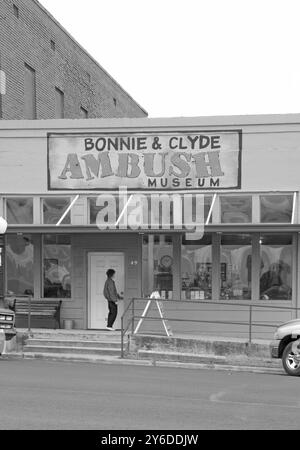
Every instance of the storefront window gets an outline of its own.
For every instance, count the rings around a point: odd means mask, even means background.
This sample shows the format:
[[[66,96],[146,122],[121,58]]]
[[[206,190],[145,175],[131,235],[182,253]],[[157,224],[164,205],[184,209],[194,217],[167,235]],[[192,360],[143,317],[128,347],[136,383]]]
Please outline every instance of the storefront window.
[[[45,298],[66,298],[71,297],[71,241],[69,235],[49,235],[51,234],[43,236],[43,290]]]
[[[60,197],[54,198],[46,198],[42,199],[43,207],[43,224],[57,224],[70,204],[70,198]],[[71,216],[69,212],[66,216],[62,222],[62,224],[71,224]]]
[[[88,199],[89,209],[89,223],[92,224],[96,224],[96,221],[97,215],[101,208],[96,205],[96,198],[90,198]]]
[[[97,217],[100,212],[100,223],[111,224],[115,225],[124,210],[127,223],[134,223],[134,216],[137,215],[137,228],[168,229],[178,228],[178,223],[183,226],[186,225],[189,227],[200,221],[205,223],[207,219],[211,206],[213,197],[210,195],[201,195],[199,199],[199,194],[195,195],[189,194],[189,198],[175,193],[176,199],[168,194],[156,194],[152,196],[148,194],[143,194],[140,196],[134,193],[132,201],[129,196],[123,198],[108,196],[107,202],[103,196],[99,205],[97,205],[97,197],[91,197],[88,199],[89,209],[89,223],[94,225],[97,221]],[[210,216],[210,222],[212,222],[212,216]]]
[[[213,196],[209,195],[204,195],[203,204],[204,202],[204,208],[203,212],[204,214],[204,223],[206,223],[209,213],[212,203]],[[185,219],[188,223],[193,223],[197,220],[196,213],[196,204],[197,198],[200,194],[195,195],[197,196],[193,195],[192,202],[192,221],[188,220],[186,216]],[[212,221],[212,214],[211,214],[209,222],[211,223]],[[183,203],[184,205],[184,201],[183,199]]]
[[[143,263],[142,270],[142,280],[143,292],[146,297],[154,291],[159,291],[161,297],[171,299],[173,296],[173,241],[172,236],[160,234],[162,235],[146,235],[143,237],[142,256]]]
[[[95,225],[97,222],[97,216],[102,210],[101,220],[100,224],[105,223],[115,225],[120,213],[121,213],[120,208],[119,200],[118,196],[111,197],[111,199],[114,199],[114,202],[105,202],[105,200],[101,206],[97,204],[97,197],[92,197],[88,199],[89,209],[89,223]],[[122,199],[122,208],[126,204],[126,200]]]
[[[292,214],[293,206],[293,195],[260,195],[260,205],[261,223],[291,223]]]
[[[21,198],[6,198],[6,212],[7,220],[8,224],[33,224],[33,199],[31,198],[19,197]]]
[[[181,264],[181,281],[182,285],[181,296],[182,300],[188,299],[195,300],[204,300],[212,298],[212,240],[211,235],[205,235],[200,241],[189,241],[182,237]]]
[[[220,196],[221,214],[221,223],[250,223],[252,220],[252,196]]]
[[[23,234],[17,235],[8,233],[6,243],[6,265],[7,287],[7,292],[16,295],[33,295],[34,289],[34,246],[32,242],[32,236]]]
[[[261,235],[260,241],[261,253],[260,292],[260,298],[264,300],[290,300],[292,297],[292,235]]]
[[[250,235],[227,235],[223,234],[221,240],[221,269],[220,267],[221,279],[220,281],[221,289],[220,295],[221,299],[231,299],[235,300],[244,299],[251,299],[251,270],[252,248],[252,240]]]

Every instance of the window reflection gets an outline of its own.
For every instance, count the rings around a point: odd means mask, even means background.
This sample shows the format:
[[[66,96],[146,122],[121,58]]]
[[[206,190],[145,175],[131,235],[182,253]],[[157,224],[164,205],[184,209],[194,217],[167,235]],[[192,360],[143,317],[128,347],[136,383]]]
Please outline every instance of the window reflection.
[[[201,300],[210,299],[212,298],[212,240],[211,235],[207,235],[198,241],[188,241],[183,236],[182,241],[181,275],[181,282],[182,286],[181,295],[181,299]]]
[[[144,295],[148,296],[154,291],[158,290],[162,298],[167,298],[171,299],[173,296],[173,243],[172,236],[165,235],[145,235],[143,238],[142,254],[143,262],[142,282]]]
[[[221,214],[221,223],[248,223],[252,221],[252,196],[220,196]]]
[[[93,224],[97,224],[97,216],[102,210],[101,220],[100,224],[104,223],[108,225],[110,224],[115,225],[121,211],[124,207],[126,203],[126,199],[122,199],[121,206],[120,204],[118,196],[113,196],[115,197],[107,196],[111,198],[111,201],[103,201],[103,204],[97,206],[97,197],[92,197],[88,199],[89,207],[89,223],[95,225]],[[105,197],[102,199],[105,200]]]
[[[49,298],[62,298],[71,297],[71,247],[70,236],[66,235],[45,235],[43,238],[43,271],[44,275],[43,279],[44,285],[44,297]]]
[[[262,235],[260,240],[261,246],[261,263],[260,286],[260,298],[266,300],[273,299],[290,300],[292,297],[292,235]]]
[[[10,224],[33,224],[33,199],[31,198],[19,197],[21,198],[6,198],[6,208],[7,222]]]
[[[293,195],[260,195],[260,202],[261,222],[266,223],[291,223],[293,204]]]
[[[41,201],[43,201],[43,224],[57,224],[70,204],[70,199],[63,197],[57,197],[55,198],[45,198]],[[69,212],[66,216],[62,222],[62,224],[71,224],[71,216]]]
[[[252,243],[251,235],[222,235],[221,242],[221,291],[220,293],[221,299],[251,299],[251,277]]]

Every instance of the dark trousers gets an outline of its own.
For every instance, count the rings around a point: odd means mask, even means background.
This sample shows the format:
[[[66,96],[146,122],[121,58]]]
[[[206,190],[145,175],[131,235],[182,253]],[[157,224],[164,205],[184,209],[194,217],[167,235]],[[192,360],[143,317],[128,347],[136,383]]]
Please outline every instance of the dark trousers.
[[[117,316],[118,308],[116,303],[112,301],[108,301],[108,306],[109,310],[107,326],[112,328],[115,321]]]

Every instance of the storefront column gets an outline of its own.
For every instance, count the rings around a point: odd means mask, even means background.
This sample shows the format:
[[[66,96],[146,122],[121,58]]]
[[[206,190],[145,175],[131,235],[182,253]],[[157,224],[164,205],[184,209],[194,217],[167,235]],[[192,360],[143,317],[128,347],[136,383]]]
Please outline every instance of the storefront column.
[[[297,233],[297,238],[296,236],[297,241],[297,245],[295,246],[297,253],[296,258],[297,264],[295,264],[295,276],[296,281],[295,285],[297,290],[296,289],[295,298],[295,306],[296,308],[300,307],[300,303],[298,299],[298,295],[300,292],[300,278],[299,274],[300,266],[300,233]],[[300,317],[300,311],[296,311],[295,313],[295,317],[297,318]],[[294,276],[294,271],[293,274]]]
[[[297,265],[298,257],[298,237],[296,233],[293,233],[292,242],[292,299],[291,306],[293,307],[297,307],[297,291],[298,293],[297,284],[298,283],[297,276],[297,271],[298,263]],[[297,318],[297,312],[296,310],[292,310],[292,319]]]
[[[37,234],[33,234],[32,236],[32,240],[34,249],[34,297],[38,299],[42,297],[43,297],[42,288],[43,283],[42,279],[43,275],[43,267],[42,250],[43,252],[42,245],[42,236]]]
[[[33,222],[35,225],[39,225],[44,222],[43,221],[42,215],[41,200],[39,196],[35,196],[34,198],[33,196]]]
[[[182,237],[180,234],[177,234],[173,235],[173,262],[174,260],[173,269],[173,299],[177,300],[181,299],[181,288],[182,284],[181,277],[181,247]]]
[[[252,197],[252,222],[255,223],[260,223],[260,199],[258,194],[254,194]]]
[[[220,264],[221,258],[221,233],[214,233],[212,236],[212,300],[217,302],[220,298],[221,276]]]
[[[150,290],[152,293],[153,289],[153,283],[154,283],[153,279],[154,269],[154,260],[153,256],[154,246],[154,235],[152,235],[150,234],[148,238],[148,248],[147,246],[148,254],[148,271],[147,278],[148,280],[152,280],[150,285],[148,286],[151,286]],[[143,297],[145,294],[146,293],[143,293]]]
[[[144,297],[143,286],[142,277],[143,279],[143,252],[142,248],[143,244],[143,234],[139,234],[138,237],[138,260],[139,262],[137,270],[138,274],[138,296],[143,297]]]
[[[260,268],[261,264],[260,251],[260,237],[259,233],[256,233],[252,235],[252,247],[251,280],[251,299],[254,301],[258,301],[260,297],[260,286],[259,282],[256,281],[261,279],[260,278]]]
[[[3,300],[5,296],[6,291],[5,272],[5,243],[6,239],[4,235],[0,235],[0,307],[3,307]]]
[[[4,200],[2,196],[0,199],[0,217],[4,217]]]

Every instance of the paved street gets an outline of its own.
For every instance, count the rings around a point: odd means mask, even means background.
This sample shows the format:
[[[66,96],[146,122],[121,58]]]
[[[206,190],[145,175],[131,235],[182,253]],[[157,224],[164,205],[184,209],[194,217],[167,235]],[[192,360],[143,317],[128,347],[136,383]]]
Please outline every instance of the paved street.
[[[299,387],[300,379],[281,375],[272,375],[248,373],[234,373],[209,370],[193,370],[168,368],[76,363],[68,363],[28,360],[0,360],[0,402],[1,406],[0,421],[0,429],[93,429],[97,430],[114,429],[199,429],[275,429],[300,428],[300,398]]]

